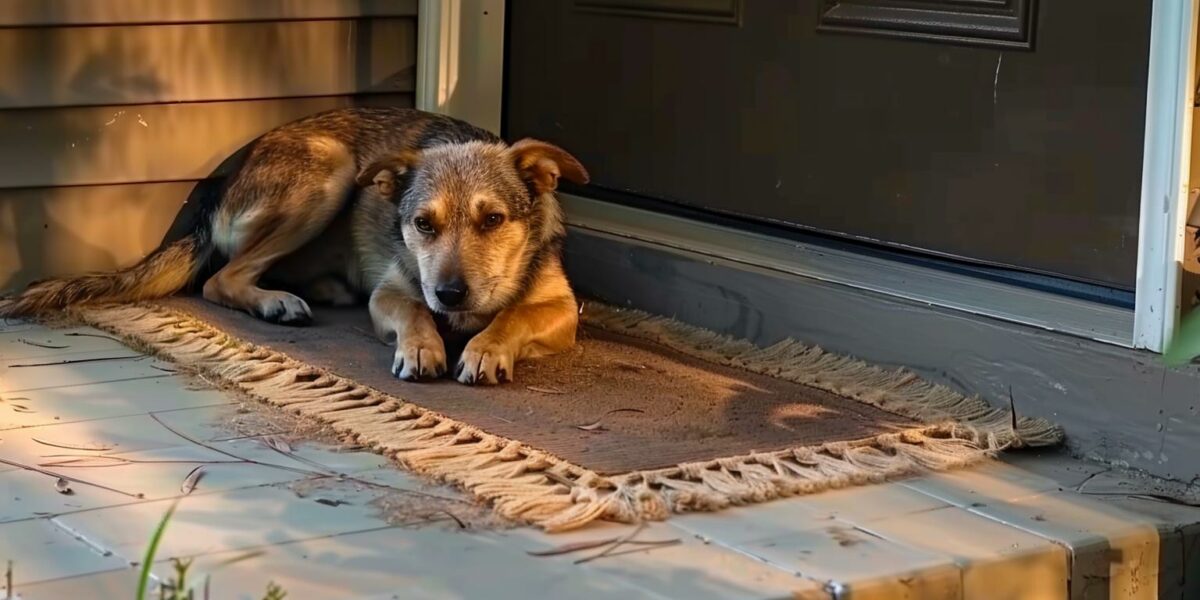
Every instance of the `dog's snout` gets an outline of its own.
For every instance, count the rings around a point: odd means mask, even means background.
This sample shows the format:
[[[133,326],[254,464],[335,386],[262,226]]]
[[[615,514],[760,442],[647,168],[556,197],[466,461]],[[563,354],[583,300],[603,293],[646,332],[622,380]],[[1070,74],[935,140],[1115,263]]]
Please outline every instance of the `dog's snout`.
[[[449,308],[455,308],[461,306],[465,301],[468,295],[468,287],[464,281],[456,280],[438,286],[435,291],[435,295],[442,304]]]

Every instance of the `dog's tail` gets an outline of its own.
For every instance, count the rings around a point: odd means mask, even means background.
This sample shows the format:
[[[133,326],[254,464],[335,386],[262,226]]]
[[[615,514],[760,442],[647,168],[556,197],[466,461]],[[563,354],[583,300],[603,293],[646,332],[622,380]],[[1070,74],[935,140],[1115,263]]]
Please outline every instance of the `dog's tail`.
[[[133,266],[114,272],[85,274],[78,276],[43,280],[32,284],[22,292],[12,297],[0,299],[0,317],[31,317],[43,315],[75,305],[100,302],[128,302],[168,296],[186,287],[206,262],[211,251],[211,236],[207,227],[201,227],[179,240],[161,247]]]

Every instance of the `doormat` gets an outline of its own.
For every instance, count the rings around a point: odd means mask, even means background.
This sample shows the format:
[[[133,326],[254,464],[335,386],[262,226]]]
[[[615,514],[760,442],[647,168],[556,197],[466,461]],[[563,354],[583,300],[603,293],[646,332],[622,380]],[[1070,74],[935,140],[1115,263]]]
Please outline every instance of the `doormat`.
[[[570,352],[519,364],[515,382],[496,387],[468,387],[449,380],[423,383],[402,382],[390,376],[392,351],[373,337],[366,309],[318,309],[313,327],[283,328],[190,297],[150,303],[80,309],[81,319],[175,362],[196,369],[265,402],[327,422],[340,433],[391,458],[407,469],[455,484],[490,503],[501,516],[554,531],[574,529],[598,519],[628,522],[663,519],[675,512],[706,511],[968,465],[1009,448],[1060,444],[1063,431],[1046,420],[1018,416],[900,370],[888,370],[789,340],[764,348],[646,313],[587,304],[577,346]]]

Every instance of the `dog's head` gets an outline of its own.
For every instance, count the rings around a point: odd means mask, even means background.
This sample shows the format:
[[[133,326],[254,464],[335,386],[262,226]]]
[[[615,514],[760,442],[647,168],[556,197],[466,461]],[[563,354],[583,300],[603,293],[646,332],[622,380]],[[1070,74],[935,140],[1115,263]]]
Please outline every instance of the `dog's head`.
[[[560,177],[581,184],[588,182],[587,172],[574,157],[557,146],[527,138],[510,146],[485,142],[448,144],[386,157],[367,166],[358,176],[360,186],[376,185],[379,192],[396,200],[403,242],[415,258],[425,302],[435,312],[495,314],[520,297],[535,258],[565,233],[559,206],[554,194]]]

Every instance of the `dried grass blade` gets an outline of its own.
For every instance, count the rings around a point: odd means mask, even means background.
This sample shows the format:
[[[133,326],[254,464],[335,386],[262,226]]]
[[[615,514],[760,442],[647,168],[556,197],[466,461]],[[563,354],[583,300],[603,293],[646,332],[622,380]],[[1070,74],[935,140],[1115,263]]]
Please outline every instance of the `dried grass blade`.
[[[1148,493],[1139,493],[1132,490],[1128,492],[1123,492],[1081,491],[1080,493],[1084,495],[1105,496],[1116,496],[1140,499],[1190,507],[1200,508],[1200,503],[1162,494]]]
[[[203,465],[196,467],[190,471],[182,483],[180,489],[181,493],[185,495],[190,495],[195,489],[198,483],[205,473]]]
[[[102,468],[122,466],[132,463],[132,461],[115,457],[109,457],[98,456],[94,457],[84,457],[38,463],[37,466],[42,467],[92,468]],[[110,460],[114,462],[94,464],[86,464],[92,459]]]
[[[66,349],[70,347],[69,345],[57,345],[46,343],[41,343],[22,338],[18,338],[18,342],[28,345],[41,348],[48,349]]]
[[[533,386],[526,386],[527,390],[539,393],[554,395],[562,395],[567,392],[553,388]]]
[[[1015,400],[1013,395],[1012,386],[1010,385],[1008,389],[1008,394],[1010,409],[1010,427],[1011,433],[1014,439],[1019,439],[1018,432],[1018,418],[1015,406]]]
[[[541,551],[527,551],[527,555],[540,557],[555,556],[602,547],[616,542],[620,538],[614,537],[597,540],[565,544]]]
[[[574,564],[581,564],[601,558],[610,558],[632,553],[649,551],[654,549],[673,546],[682,544],[682,540],[677,539],[651,542],[626,542],[627,545],[635,545],[640,547],[629,548],[625,550],[617,552],[611,552],[607,554],[599,555],[579,560]]]
[[[209,571],[214,571],[220,568],[262,556],[267,552],[263,550],[254,550],[233,557],[217,563]]]
[[[41,467],[95,468],[104,468],[124,466],[130,464],[181,464],[196,465],[201,464],[205,465],[214,464],[248,464],[246,460],[207,460],[185,459],[176,460],[170,459],[157,460],[153,459],[130,459],[114,456],[99,455],[92,457],[79,457],[72,459],[42,463],[37,464]],[[109,463],[85,464],[88,460],[109,460]],[[69,455],[57,455],[61,456],[71,456]],[[50,458],[54,456],[46,456]]]
[[[583,564],[609,555],[614,550],[623,544],[631,540],[641,533],[646,527],[646,523],[641,523],[631,532],[625,536],[619,538],[609,545],[601,552],[595,555],[576,560],[574,564]]]
[[[38,363],[29,363],[9,365],[9,368],[24,368],[50,366],[56,366],[76,364],[96,362],[124,360],[134,360],[147,357],[144,355],[138,354],[136,355],[91,358],[83,359],[70,359]]]
[[[30,437],[31,440],[37,443],[47,446],[71,450],[86,451],[103,452],[112,450],[115,446],[88,447],[50,442],[33,437]]]
[[[64,333],[63,336],[78,337],[88,337],[112,340],[112,341],[123,344],[125,343],[121,340],[112,336],[100,334],[85,333],[77,332]]]
[[[82,485],[93,487],[120,494],[129,497],[139,499],[144,498],[144,494],[138,493],[130,493],[100,484],[46,470],[39,467],[28,465],[0,457],[0,464],[6,464],[13,467],[22,469],[58,479],[62,479]]]
[[[269,447],[277,452],[284,454],[289,454],[293,451],[288,443],[282,439],[276,436],[267,436],[262,438],[262,441]]]
[[[267,436],[261,439],[269,448],[278,453],[291,459],[319,470],[325,474],[341,475],[335,469],[296,454],[287,442],[275,436]]]
[[[468,527],[466,523],[456,515],[445,509],[441,509],[440,512],[445,514],[451,518],[458,526],[461,529],[467,529]]]
[[[170,426],[160,419],[156,413],[149,413],[149,416],[161,426],[170,432],[181,438],[198,446],[206,448],[235,459],[244,460],[243,458],[226,451],[200,441]]]
[[[200,441],[172,427],[159,418],[156,413],[149,413],[149,416],[161,426],[172,433],[181,438],[196,445],[244,463],[254,464],[271,468],[275,468],[308,475],[314,474],[312,471],[249,459],[247,459],[212,445]]]

